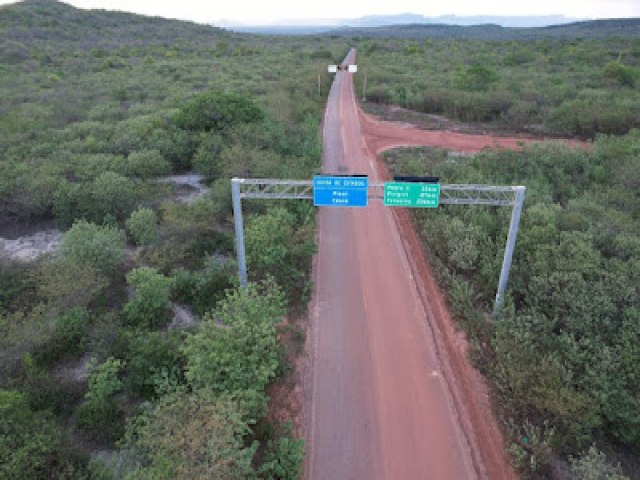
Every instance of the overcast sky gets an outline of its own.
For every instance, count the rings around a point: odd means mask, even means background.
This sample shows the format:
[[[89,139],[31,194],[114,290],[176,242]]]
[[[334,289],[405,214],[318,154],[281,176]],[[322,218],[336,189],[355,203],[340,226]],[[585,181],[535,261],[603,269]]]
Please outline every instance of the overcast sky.
[[[190,20],[205,23],[223,20],[248,24],[265,24],[287,19],[304,19],[353,18],[368,15],[410,13],[437,16],[450,14],[459,15],[561,15],[574,18],[640,17],[640,0],[417,0],[214,0],[67,0],[65,2],[81,8],[96,8],[127,11],[143,14]],[[0,4],[16,3],[10,0],[0,0]]]

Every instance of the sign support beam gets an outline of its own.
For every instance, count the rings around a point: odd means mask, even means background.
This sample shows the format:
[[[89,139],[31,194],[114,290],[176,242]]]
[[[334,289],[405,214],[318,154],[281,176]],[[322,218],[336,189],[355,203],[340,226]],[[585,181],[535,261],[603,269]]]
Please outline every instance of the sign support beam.
[[[233,211],[235,228],[236,242],[237,258],[240,282],[241,287],[246,288],[247,286],[247,273],[245,249],[244,234],[241,198],[241,191],[240,187],[242,179],[234,178],[231,180],[232,190],[232,195]]]
[[[501,271],[493,312],[494,316],[498,315],[504,301],[504,297],[506,290],[512,260],[519,227],[520,218],[525,196],[525,187],[517,187],[515,202],[512,212],[507,240]]]

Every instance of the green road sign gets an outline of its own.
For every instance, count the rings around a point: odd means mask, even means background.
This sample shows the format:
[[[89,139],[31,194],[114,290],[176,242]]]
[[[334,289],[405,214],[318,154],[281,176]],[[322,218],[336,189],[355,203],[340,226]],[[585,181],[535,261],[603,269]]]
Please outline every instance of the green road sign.
[[[434,208],[438,206],[440,194],[440,184],[434,183],[420,183],[398,182],[386,182],[384,185],[384,206],[401,207]]]

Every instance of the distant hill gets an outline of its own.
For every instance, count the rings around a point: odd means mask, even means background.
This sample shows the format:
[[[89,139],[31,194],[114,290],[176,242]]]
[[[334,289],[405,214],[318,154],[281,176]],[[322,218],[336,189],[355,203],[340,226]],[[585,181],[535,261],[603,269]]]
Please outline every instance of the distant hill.
[[[127,43],[133,47],[137,43],[165,43],[169,45],[183,42],[188,38],[190,42],[210,41],[212,36],[229,35],[226,31],[211,26],[157,17],[151,17],[122,12],[99,10],[82,10],[61,2],[50,0],[23,0],[25,1],[0,7],[0,51],[3,45],[2,39],[13,42],[21,42],[29,44],[41,42],[76,42],[92,48],[98,46],[105,48],[121,46],[123,34],[127,37]]]
[[[333,30],[329,34],[350,37],[387,37],[421,39],[426,38],[444,39],[449,38],[459,38],[483,40],[522,40],[544,38],[599,38],[616,36],[621,37],[640,37],[640,17],[629,19],[614,19],[586,21],[554,26],[527,28],[504,27],[494,24],[477,25],[467,26],[434,24],[426,25],[420,24],[394,25],[366,28],[344,28]]]
[[[371,27],[407,24],[435,24],[458,25],[464,26],[493,24],[505,27],[539,27],[570,23],[580,19],[570,18],[560,15],[534,16],[468,16],[446,15],[435,17],[429,17],[413,14],[402,14],[400,15],[379,15],[367,16],[351,21],[344,21],[344,25],[356,27]]]
[[[579,20],[559,15],[537,16],[464,16],[448,15],[436,17],[428,17],[416,14],[408,13],[395,15],[373,15],[350,19],[320,19],[316,21],[285,20],[276,25],[256,25],[252,26],[235,24],[221,21],[220,26],[234,31],[254,33],[277,34],[311,34],[324,33],[338,28],[349,27],[364,28],[397,25],[424,25],[458,25],[463,26],[493,24],[505,27],[539,27],[570,23]]]

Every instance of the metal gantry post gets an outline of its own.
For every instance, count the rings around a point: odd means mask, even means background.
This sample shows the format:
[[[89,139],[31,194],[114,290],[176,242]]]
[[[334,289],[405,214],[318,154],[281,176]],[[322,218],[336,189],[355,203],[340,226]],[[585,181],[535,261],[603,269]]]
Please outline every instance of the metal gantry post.
[[[498,314],[503,304],[511,265],[516,242],[521,214],[525,196],[525,186],[515,187],[515,202],[512,212],[509,230],[507,240],[496,297],[493,312],[494,316]]]
[[[240,187],[242,179],[236,178],[231,179],[232,193],[233,211],[235,228],[236,242],[237,258],[239,275],[241,287],[246,288],[247,286],[247,272],[245,250],[244,235]]]

